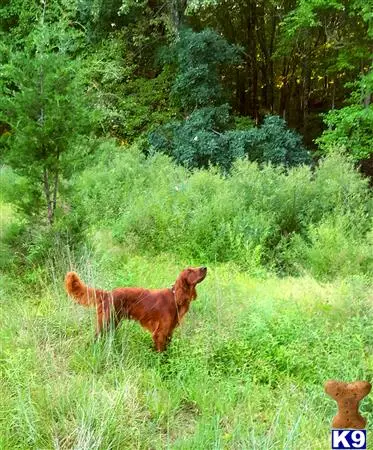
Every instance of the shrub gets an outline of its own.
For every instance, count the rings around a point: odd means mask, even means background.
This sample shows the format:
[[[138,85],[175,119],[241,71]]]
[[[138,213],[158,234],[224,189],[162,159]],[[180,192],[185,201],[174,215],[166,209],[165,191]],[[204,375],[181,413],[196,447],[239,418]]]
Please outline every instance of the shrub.
[[[365,234],[360,234],[356,225],[358,217],[338,216],[335,218],[329,217],[317,225],[310,224],[307,235],[307,239],[303,238],[299,235],[295,236],[291,244],[291,260],[299,266],[304,268],[317,278],[326,279],[340,277],[346,277],[360,273],[373,274],[373,229],[369,232]]]
[[[162,127],[149,135],[149,141],[153,149],[170,155],[179,163],[191,168],[207,168],[210,164],[218,166],[226,172],[230,170],[235,159],[247,157],[251,162],[281,164],[289,167],[304,164],[311,164],[312,159],[310,154],[304,146],[300,135],[286,126],[286,122],[278,116],[270,116],[266,117],[262,126],[251,128],[245,131],[241,130],[230,130],[232,119],[229,114],[229,109],[227,105],[222,106],[201,108],[190,114],[185,120],[172,122]]]
[[[150,134],[149,141],[153,150],[162,152],[174,158],[178,163],[190,168],[207,168],[210,164],[219,166],[225,170],[229,170],[234,160],[238,157],[243,156],[243,153],[232,153],[235,149],[229,147],[229,141],[224,132],[229,126],[231,121],[228,104],[217,107],[206,107],[198,109],[190,114],[185,120],[171,122]]]
[[[287,127],[285,120],[278,116],[267,116],[264,120],[263,124],[259,127],[252,128],[246,131],[233,131],[227,132],[227,136],[229,143],[229,147],[232,147],[231,153],[235,155],[247,155],[248,159],[252,161],[263,162],[270,162],[274,164],[282,164],[286,166],[294,166],[302,164],[310,164],[312,160],[310,154],[304,146],[300,135]]]
[[[136,147],[124,150],[107,143],[96,165],[86,170],[73,184],[72,210],[83,224],[85,235],[95,241],[102,231],[106,232],[107,241],[121,246],[128,252],[137,251],[155,254],[160,252],[173,253],[186,260],[195,259],[203,262],[216,261],[232,261],[250,270],[258,270],[262,267],[292,272],[301,265],[313,271],[318,276],[336,276],[339,270],[347,272],[356,263],[356,270],[367,274],[371,269],[368,254],[370,247],[364,241],[371,228],[372,204],[366,181],[355,172],[349,162],[336,154],[326,158],[313,173],[309,167],[303,166],[290,169],[268,165],[262,168],[246,160],[236,162],[229,176],[224,177],[216,169],[189,171],[173,164],[166,156],[157,154],[147,159]],[[327,239],[328,232],[332,236],[335,230],[344,240],[344,248],[359,247],[346,259],[339,258],[343,269],[334,269],[327,261],[339,255],[340,241]],[[352,222],[359,223],[354,231],[347,225]]]

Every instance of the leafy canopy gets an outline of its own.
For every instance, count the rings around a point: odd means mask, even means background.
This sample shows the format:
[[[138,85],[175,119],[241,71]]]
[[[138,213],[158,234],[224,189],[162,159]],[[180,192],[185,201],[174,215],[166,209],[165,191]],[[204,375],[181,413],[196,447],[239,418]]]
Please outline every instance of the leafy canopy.
[[[178,72],[172,89],[172,93],[175,100],[186,112],[192,111],[196,108],[207,106],[218,105],[224,103],[224,93],[219,74],[219,68],[225,65],[231,65],[239,62],[239,53],[238,48],[229,44],[226,40],[213,30],[207,29],[197,33],[189,29],[184,29],[180,34],[180,39],[171,48],[171,54],[178,68]]]
[[[373,105],[370,101],[373,91],[373,69],[366,75],[361,77],[359,81],[353,84],[355,88],[348,101],[348,105],[340,109],[331,110],[324,116],[324,120],[328,128],[323,133],[316,141],[320,146],[322,152],[327,153],[336,149],[341,149],[351,155],[355,161],[369,158],[373,152]]]

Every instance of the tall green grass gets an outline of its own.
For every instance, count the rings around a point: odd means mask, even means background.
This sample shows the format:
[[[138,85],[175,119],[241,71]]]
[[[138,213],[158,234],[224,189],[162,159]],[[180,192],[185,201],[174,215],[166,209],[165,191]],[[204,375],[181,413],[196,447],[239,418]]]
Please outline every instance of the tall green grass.
[[[347,161],[336,155],[323,160],[315,171],[303,166],[286,172],[281,168],[238,161],[228,178],[213,169],[189,172],[159,154],[147,159],[134,148],[119,149],[110,142],[99,147],[100,153],[83,172],[61,187],[66,196],[53,230],[29,224],[6,202],[12,199],[11,171],[1,181],[9,190],[0,200],[1,225],[0,326],[1,409],[0,448],[9,449],[150,449],[329,449],[329,428],[336,406],[323,392],[323,383],[330,378],[345,380],[372,379],[373,371],[372,236],[372,198],[366,183]],[[208,278],[198,287],[199,295],[164,355],[153,352],[151,337],[134,322],[124,322],[117,331],[98,342],[93,341],[95,312],[72,303],[63,291],[64,272],[75,268],[87,283],[104,288],[132,285],[155,287],[170,286],[183,266],[208,264]],[[362,413],[373,421],[373,403],[369,396],[362,404]]]
[[[100,160],[82,173],[71,186],[72,196],[72,208],[70,216],[79,218],[85,238],[95,248],[115,248],[118,252],[156,255],[161,252],[172,253],[186,259],[194,258],[211,262],[233,262],[257,275],[269,270],[285,274],[300,274],[305,272],[322,279],[331,279],[339,274],[373,274],[372,215],[372,198],[367,183],[353,168],[351,164],[340,156],[334,155],[322,161],[318,168],[300,167],[286,171],[282,167],[267,166],[263,168],[243,160],[237,162],[229,177],[224,177],[214,169],[190,172],[174,165],[166,156],[158,155],[147,159],[135,148],[119,149],[107,142],[102,149]]]
[[[121,449],[125,448],[158,449],[306,449],[319,450],[329,448],[329,427],[337,405],[323,393],[323,383],[330,378],[349,380],[373,378],[373,314],[370,294],[371,286],[364,278],[353,277],[348,280],[322,284],[311,278],[252,278],[232,264],[210,265],[208,276],[198,289],[199,296],[192,306],[166,353],[159,355],[152,350],[151,337],[134,322],[124,322],[115,333],[94,344],[94,311],[74,304],[62,290],[64,272],[73,266],[90,284],[108,288],[117,285],[143,285],[155,287],[169,286],[186,263],[168,257],[146,258],[133,256],[122,262],[87,253],[78,259],[60,247],[60,256],[35,272],[31,282],[4,275],[0,278],[2,304],[0,329],[1,353],[2,417],[0,427],[0,447],[6,449]],[[373,403],[369,396],[362,404],[362,413],[373,421]]]
[[[106,142],[99,161],[93,161],[80,176],[61,188],[71,196],[66,200],[53,230],[27,225],[10,205],[1,203],[0,241],[3,250],[0,279],[0,381],[1,385],[0,448],[9,449],[246,449],[323,450],[330,447],[329,427],[337,405],[323,393],[323,383],[330,378],[345,380],[373,379],[373,338],[371,197],[366,183],[343,158],[334,156],[324,160],[316,171],[303,167],[284,173],[284,169],[238,162],[229,177],[223,177],[214,169],[189,173],[161,155],[145,159],[136,149],[122,150]],[[153,352],[151,337],[134,322],[123,322],[119,329],[98,342],[93,341],[95,312],[73,303],[62,290],[65,271],[75,268],[87,283],[104,288],[132,285],[155,287],[170,286],[183,266],[208,264],[208,277],[198,288],[199,295],[167,351],[160,355]],[[371,424],[373,417],[373,403],[369,396],[360,408]],[[286,274],[302,274],[297,279]]]
[[[147,158],[135,147],[117,147],[111,140],[95,147],[87,168],[76,172],[75,177],[61,185],[61,196],[54,229],[37,225],[37,221],[22,222],[7,228],[0,241],[9,254],[19,255],[21,259],[6,257],[2,265],[39,264],[60,241],[78,250],[82,243],[112,258],[112,254],[127,257],[132,253],[153,256],[164,252],[186,260],[200,259],[206,262],[233,262],[243,269],[260,276],[268,272],[284,275],[308,274],[322,280],[329,280],[351,274],[373,276],[373,203],[367,180],[361,177],[349,161],[339,155],[332,155],[322,160],[317,168],[299,167],[288,170],[270,165],[262,167],[244,160],[237,161],[228,177],[213,168],[191,172],[174,164],[168,157],[158,154]],[[21,178],[15,178],[11,171],[2,168],[0,181],[7,201],[15,197],[16,207],[20,201],[19,189],[26,186]]]

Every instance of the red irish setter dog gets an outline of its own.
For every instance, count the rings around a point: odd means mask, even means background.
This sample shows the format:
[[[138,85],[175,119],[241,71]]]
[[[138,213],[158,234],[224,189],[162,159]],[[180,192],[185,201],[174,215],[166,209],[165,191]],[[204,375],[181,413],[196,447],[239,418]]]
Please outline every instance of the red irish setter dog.
[[[207,272],[207,267],[187,268],[181,272],[172,288],[158,289],[159,290],[133,287],[115,289],[111,291],[107,291],[86,286],[75,272],[67,272],[65,279],[66,292],[84,306],[96,306],[97,316],[97,336],[112,323],[116,327],[121,319],[125,318],[137,320],[145,328],[151,332],[156,350],[160,352],[164,350],[171,339],[174,330],[188,310],[191,301],[197,298],[196,285],[205,279]]]

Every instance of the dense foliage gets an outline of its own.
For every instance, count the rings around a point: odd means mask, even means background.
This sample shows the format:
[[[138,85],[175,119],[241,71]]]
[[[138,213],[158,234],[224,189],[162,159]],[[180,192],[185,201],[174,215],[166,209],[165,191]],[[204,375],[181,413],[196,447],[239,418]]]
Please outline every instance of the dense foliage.
[[[61,216],[54,230],[28,231],[27,224],[14,226],[2,238],[6,246],[18,241],[14,231],[21,232],[22,246],[26,246],[29,261],[34,263],[48,256],[58,242],[71,241],[76,245],[81,237],[85,245],[97,253],[115,259],[115,255],[171,253],[186,260],[232,262],[255,273],[266,271],[294,274],[308,271],[318,278],[325,279],[354,274],[373,275],[372,202],[367,183],[352,169],[352,165],[339,156],[334,155],[322,161],[316,170],[303,166],[290,169],[268,165],[261,167],[248,161],[235,162],[229,177],[224,177],[214,169],[191,172],[173,164],[167,157],[159,155],[147,158],[136,148],[125,151],[109,142],[99,146],[100,160],[72,179],[69,188],[69,214]],[[7,263],[19,264],[19,256],[13,255]],[[12,175],[4,173],[3,177],[8,179]]]
[[[373,104],[369,103],[373,90],[373,70],[367,75],[363,76],[358,82],[354,83],[354,89],[348,101],[348,105],[338,110],[332,110],[327,113],[324,119],[328,127],[317,141],[324,152],[332,151],[339,148],[348,153],[357,161],[364,159],[369,159],[373,148]]]
[[[277,269],[293,273],[307,267],[315,276],[332,277],[342,273],[373,273],[371,218],[373,211],[367,184],[341,157],[334,156],[323,161],[315,172],[305,166],[285,171],[283,167],[266,166],[261,170],[257,164],[242,160],[235,164],[229,177],[225,178],[215,171],[198,171],[192,174],[183,169],[174,167],[170,161],[158,155],[146,160],[137,150],[125,153],[106,146],[99,164],[87,169],[76,181],[73,208],[76,215],[84,220],[85,235],[101,248],[111,241],[129,251],[154,254],[169,252],[189,258],[205,261],[234,261],[243,267],[258,270],[263,266],[270,270]]]
[[[231,129],[232,121],[226,104],[218,107],[207,107],[198,109],[190,114],[185,120],[172,122],[151,133],[149,141],[154,150],[164,152],[171,156],[178,162],[190,167],[206,167],[210,164],[216,165],[228,171],[236,159],[246,157],[250,160],[261,163],[270,162],[287,166],[292,166],[311,163],[311,156],[304,146],[301,137],[295,132],[287,128],[284,120],[277,116],[267,116],[260,127],[251,127],[247,130],[239,130]]]
[[[89,165],[99,180],[104,176],[105,184],[95,181],[104,194],[113,181],[122,186],[122,177],[131,181],[153,179],[153,164],[164,164],[170,174],[178,170],[166,159],[157,159],[156,153],[164,153],[188,169],[206,169],[214,165],[217,171],[199,172],[193,176],[207,177],[205,183],[214,185],[217,176],[225,186],[235,185],[233,197],[226,200],[231,205],[246,194],[236,170],[242,160],[257,163],[257,174],[267,174],[270,166],[276,175],[273,183],[265,180],[258,196],[264,196],[266,183],[278,194],[296,173],[308,173],[297,190],[308,189],[313,200],[323,198],[317,207],[333,215],[340,209],[320,193],[311,169],[300,167],[295,173],[292,168],[305,165],[315,167],[309,140],[317,136],[318,153],[350,153],[356,162],[369,160],[372,148],[372,82],[369,47],[372,41],[370,8],[358,0],[346,5],[338,1],[321,0],[278,3],[245,1],[223,2],[174,0],[168,4],[117,0],[106,3],[97,0],[40,2],[28,0],[3,3],[0,9],[1,57],[3,69],[0,76],[1,163],[9,166],[19,176],[11,189],[5,188],[6,199],[17,207],[21,222],[26,224],[33,219],[33,241],[44,223],[55,224],[42,238],[66,227],[74,234],[82,235],[89,211],[71,215],[71,200],[86,195],[73,180]],[[318,220],[296,217],[288,210],[283,216],[275,213],[277,200],[269,209],[250,211],[240,204],[236,206],[237,216],[230,214],[222,221],[218,213],[204,232],[209,237],[197,244],[190,255],[205,254],[214,259],[246,261],[245,248],[260,248],[260,261],[275,267],[288,267],[288,255],[294,233],[303,237],[307,246],[312,242],[310,224],[319,226]],[[151,247],[162,249],[165,242],[172,247],[180,238],[177,230],[172,231],[174,237],[163,235],[150,219],[142,221],[141,229],[122,226],[121,218],[111,225],[126,239],[127,233],[141,243],[143,231],[153,235]],[[135,178],[119,169],[127,158],[133,159],[133,145],[145,155],[140,165],[136,158],[129,170]],[[118,197],[130,209],[128,190],[119,191],[107,192],[111,211]],[[264,213],[277,219],[262,228],[248,219],[252,214],[259,223]],[[194,229],[188,217],[181,216],[175,223]],[[146,216],[152,208],[139,204],[136,214]],[[111,164],[112,156],[117,163],[108,174],[101,161]],[[327,125],[323,133],[312,126],[323,119]],[[163,222],[171,225],[179,215],[173,214]],[[211,212],[217,193],[207,203]],[[222,198],[215,207],[226,210]],[[252,239],[251,228],[261,231]],[[332,219],[320,214],[329,226]],[[242,248],[240,257],[231,249]],[[343,220],[337,224],[343,229],[347,222]],[[366,227],[355,236],[365,236]],[[196,215],[198,227],[204,221]],[[150,175],[144,175],[149,163]],[[335,177],[330,165],[330,178]],[[154,186],[163,186],[160,179]],[[207,234],[210,225],[215,231]],[[113,222],[108,212],[107,222]]]
[[[208,29],[197,34],[190,30],[182,32],[173,50],[178,69],[172,89],[172,95],[184,114],[183,120],[172,121],[151,133],[149,141],[153,149],[164,152],[174,157],[176,161],[190,167],[206,167],[210,164],[217,165],[228,171],[235,159],[247,156],[250,160],[260,162],[271,162],[290,166],[310,162],[310,158],[302,143],[300,136],[286,128],[286,122],[279,117],[266,117],[262,127],[251,128],[247,131],[234,129],[234,121],[231,115],[218,74],[218,67],[230,63],[239,62],[239,50],[231,46],[212,30]]]

